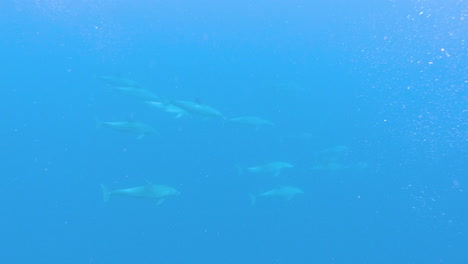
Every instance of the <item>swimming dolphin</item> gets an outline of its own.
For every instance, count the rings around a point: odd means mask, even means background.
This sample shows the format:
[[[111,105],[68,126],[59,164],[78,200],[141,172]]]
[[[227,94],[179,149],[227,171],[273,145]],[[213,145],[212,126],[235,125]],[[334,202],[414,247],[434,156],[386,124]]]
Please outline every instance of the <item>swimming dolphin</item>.
[[[187,111],[179,107],[168,102],[167,103],[163,102],[151,101],[147,101],[146,103],[151,106],[166,112],[175,114],[176,115],[175,118],[179,118],[183,116],[188,115]]]
[[[208,117],[219,117],[224,118],[224,115],[218,110],[208,105],[193,101],[182,101],[174,100],[169,103],[180,108],[191,114],[196,115],[198,115]]]
[[[109,85],[119,87],[139,87],[139,84],[136,82],[130,79],[124,78],[117,75],[102,75],[104,76],[99,76],[98,79],[104,82]]]
[[[258,174],[269,174],[275,176],[276,176],[280,175],[283,170],[295,167],[289,163],[285,162],[274,161],[276,162],[271,162],[261,165],[249,167],[245,169],[247,171],[251,173]]]
[[[266,191],[257,195],[249,194],[253,206],[258,198],[276,198],[289,201],[289,200],[293,199],[296,195],[304,194],[303,190],[300,189],[296,187],[290,186],[280,186],[280,187],[272,189],[273,190]]]
[[[135,87],[127,86],[117,86],[112,88],[113,90],[122,94],[137,98],[138,99],[145,100],[156,100],[159,98],[151,92],[145,89]]]
[[[102,126],[110,128],[114,130],[124,132],[138,134],[137,140],[138,139],[140,139],[149,134],[153,134],[155,131],[152,127],[146,124],[138,122],[132,120],[128,121],[106,122],[102,122],[98,120],[96,120],[97,126],[100,127]]]
[[[149,183],[147,185],[130,188],[110,191],[105,187],[107,186],[101,185],[103,193],[104,202],[109,201],[110,197],[115,195],[122,196],[142,198],[151,199],[156,201],[158,206],[159,205],[164,202],[167,198],[180,195],[180,192],[172,187],[164,185],[160,185]]]
[[[258,128],[266,126],[270,126],[275,125],[270,121],[259,117],[253,116],[243,116],[241,117],[233,118],[229,119],[229,122],[248,125],[251,126],[252,126],[258,129]]]

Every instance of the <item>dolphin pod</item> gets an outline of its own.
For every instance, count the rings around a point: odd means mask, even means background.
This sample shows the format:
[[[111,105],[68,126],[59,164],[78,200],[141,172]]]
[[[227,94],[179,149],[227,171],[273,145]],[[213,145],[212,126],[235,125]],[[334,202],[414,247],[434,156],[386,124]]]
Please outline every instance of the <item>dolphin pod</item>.
[[[163,99],[149,90],[142,88],[136,81],[118,76],[107,75],[98,78],[114,91],[130,97],[138,99],[152,108],[171,114],[177,119],[188,116],[196,116],[204,118],[211,118],[217,120],[222,120],[227,123],[247,126],[256,129],[276,126],[274,122],[255,115],[248,115],[228,118],[219,110],[198,100],[171,100]],[[115,196],[141,198],[155,201],[158,206],[169,198],[179,196],[181,192],[170,186],[149,183],[145,185],[125,189],[109,190],[101,184],[104,202],[108,202],[110,198]],[[317,152],[315,162],[309,171],[340,171],[352,169],[364,169],[369,167],[366,162],[352,163],[345,160],[348,150],[347,146],[337,146]],[[284,185],[255,194],[248,194],[252,205],[256,204],[258,200],[276,200],[291,201],[296,197],[305,193],[302,189],[291,185]],[[291,163],[283,161],[272,161],[266,163],[248,167],[239,168],[239,174],[272,176],[263,180],[267,181],[283,174],[285,170],[295,169]],[[155,133],[154,128],[150,125],[132,120],[125,121],[102,122],[97,120],[98,127],[105,127],[117,131],[137,135],[137,139],[141,139],[147,135]]]

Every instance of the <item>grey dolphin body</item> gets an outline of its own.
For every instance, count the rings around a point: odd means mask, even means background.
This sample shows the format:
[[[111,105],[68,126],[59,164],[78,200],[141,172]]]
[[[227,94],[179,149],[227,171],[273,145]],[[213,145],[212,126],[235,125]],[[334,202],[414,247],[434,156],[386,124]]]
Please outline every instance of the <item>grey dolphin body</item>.
[[[224,115],[218,110],[210,106],[196,102],[192,101],[179,101],[175,100],[177,101],[172,101],[169,103],[180,108],[191,114],[196,115],[198,115],[208,117],[213,117],[224,118]]]
[[[158,98],[156,95],[149,91],[148,90],[136,87],[126,86],[128,87],[120,86],[116,86],[118,87],[113,87],[113,90],[122,94],[133,97],[138,99],[147,101],[150,100],[157,100]]]
[[[127,121],[107,122],[102,122],[97,120],[97,123],[98,127],[101,126],[107,127],[117,131],[129,133],[139,134],[137,139],[140,139],[149,134],[153,134],[155,131],[152,127],[146,124],[134,121]]]
[[[169,113],[172,113],[176,115],[175,118],[179,118],[183,116],[188,115],[187,111],[177,106],[170,103],[161,102],[153,101],[147,101],[146,103],[151,106],[153,107]]]
[[[252,126],[258,129],[258,128],[266,126],[272,126],[275,124],[274,123],[270,121],[259,117],[253,116],[241,116],[243,117],[232,118],[228,120],[233,123],[234,123],[247,125]]]
[[[279,176],[284,169],[294,168],[292,167],[294,166],[289,163],[285,162],[274,161],[276,162],[272,162],[261,165],[250,167],[247,168],[246,171],[257,174],[269,174],[275,176]]]
[[[257,198],[276,198],[289,201],[298,195],[304,194],[303,190],[299,188],[292,186],[280,186],[280,187],[266,191],[257,195],[254,195],[250,194],[251,203],[255,205]]]
[[[110,191],[103,185],[101,185],[105,202],[109,201],[110,197],[115,195],[120,196],[134,197],[141,198],[156,200],[158,205],[165,201],[167,198],[180,195],[180,192],[172,187],[165,185],[150,184],[145,185],[131,188]]]
[[[136,82],[130,79],[124,78],[117,75],[102,75],[104,76],[99,76],[98,79],[104,82],[109,85],[119,87],[135,87],[135,88],[139,87],[139,84]]]

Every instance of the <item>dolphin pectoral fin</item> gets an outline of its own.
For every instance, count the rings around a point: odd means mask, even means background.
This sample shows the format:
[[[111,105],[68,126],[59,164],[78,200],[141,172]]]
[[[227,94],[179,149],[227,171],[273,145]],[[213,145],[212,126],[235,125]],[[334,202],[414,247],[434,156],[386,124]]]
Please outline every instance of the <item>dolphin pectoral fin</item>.
[[[106,186],[102,184],[101,183],[101,187],[103,194],[103,200],[104,202],[108,202],[110,198],[111,194],[110,190],[109,192]]]
[[[162,199],[158,199],[156,205],[158,206],[162,204],[165,200],[164,198],[160,198]]]

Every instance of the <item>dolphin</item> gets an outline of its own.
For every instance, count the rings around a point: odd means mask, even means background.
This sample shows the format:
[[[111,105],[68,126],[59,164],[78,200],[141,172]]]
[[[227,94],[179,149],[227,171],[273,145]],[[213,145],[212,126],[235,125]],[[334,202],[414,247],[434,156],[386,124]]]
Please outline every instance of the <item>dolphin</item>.
[[[140,86],[138,83],[130,79],[124,78],[117,75],[102,75],[104,76],[99,76],[98,79],[102,81],[111,86],[122,87],[134,87],[136,88]]]
[[[102,126],[110,128],[114,130],[124,132],[138,134],[137,140],[138,139],[140,139],[149,134],[153,134],[155,131],[152,127],[146,124],[134,121],[133,120],[129,121],[106,122],[102,122],[98,120],[96,120],[97,126],[100,127]]]
[[[128,86],[116,86],[112,88],[112,89],[122,94],[137,98],[137,99],[146,100],[144,101],[151,100],[156,100],[159,98],[158,97],[148,90],[136,87]]]
[[[175,114],[176,115],[175,118],[179,118],[183,116],[188,115],[187,111],[177,106],[170,103],[159,102],[155,101],[147,101],[146,103],[151,106],[166,112]]]
[[[106,186],[102,185],[101,186],[103,193],[104,202],[107,202],[113,195],[132,197],[142,198],[154,200],[157,202],[157,206],[164,202],[167,198],[180,195],[179,191],[172,187],[164,185],[160,185],[149,183],[147,185],[141,186],[131,188],[109,191]]]
[[[293,199],[296,195],[304,194],[303,190],[293,186],[280,186],[280,187],[269,190],[256,195],[251,194],[249,195],[251,200],[252,205],[254,205],[258,197],[259,198],[276,198],[289,201]]]
[[[224,115],[218,110],[212,107],[202,103],[193,101],[184,101],[174,100],[169,103],[184,110],[189,113],[194,115],[198,115],[208,117],[215,117],[219,118],[219,117],[224,119]]]
[[[258,128],[266,126],[272,126],[275,124],[274,123],[270,121],[259,117],[253,116],[243,116],[241,117],[233,118],[229,119],[229,122],[240,124],[244,124],[247,125],[252,126],[258,129]]]
[[[275,176],[279,176],[284,169],[287,169],[295,167],[289,163],[285,162],[275,161],[264,164],[256,166],[249,167],[245,169],[247,171],[251,173],[258,174],[269,174]]]

